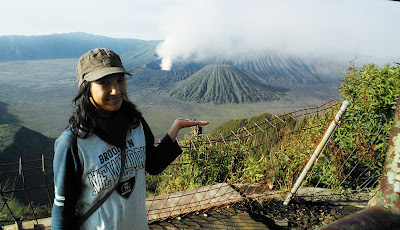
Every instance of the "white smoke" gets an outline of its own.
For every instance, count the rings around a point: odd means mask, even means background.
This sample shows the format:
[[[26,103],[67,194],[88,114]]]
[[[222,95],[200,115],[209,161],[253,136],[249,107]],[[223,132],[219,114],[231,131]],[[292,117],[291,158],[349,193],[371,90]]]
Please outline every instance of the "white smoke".
[[[175,61],[191,58],[204,58],[219,54],[227,55],[243,50],[273,49],[301,53],[313,53],[318,54],[338,52],[351,53],[357,52],[375,56],[400,56],[400,48],[397,44],[397,39],[400,35],[400,24],[396,23],[400,20],[400,3],[374,0],[342,0],[334,1],[304,0],[300,1],[294,0],[273,1],[269,0],[249,0],[245,1],[233,0],[203,0],[201,1],[183,1],[176,5],[167,7],[163,13],[162,29],[164,36],[163,42],[157,47],[157,53],[162,60],[161,68],[168,71]],[[389,30],[391,35],[387,36]]]

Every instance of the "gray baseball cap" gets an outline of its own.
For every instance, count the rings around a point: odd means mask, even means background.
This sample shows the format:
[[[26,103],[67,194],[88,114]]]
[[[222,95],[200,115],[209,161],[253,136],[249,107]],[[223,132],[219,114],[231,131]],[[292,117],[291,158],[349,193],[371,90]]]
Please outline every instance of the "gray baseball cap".
[[[78,86],[80,87],[84,81],[94,81],[111,74],[120,73],[131,75],[124,67],[119,56],[112,51],[104,48],[95,48],[82,55],[79,59],[78,65],[76,71],[76,77],[78,81]]]

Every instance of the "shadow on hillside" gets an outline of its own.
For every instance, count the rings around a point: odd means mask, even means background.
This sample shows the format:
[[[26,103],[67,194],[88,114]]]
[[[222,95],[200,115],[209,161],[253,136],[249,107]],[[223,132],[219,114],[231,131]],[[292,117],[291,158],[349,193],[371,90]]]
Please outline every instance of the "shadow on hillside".
[[[36,204],[48,204],[51,202],[53,194],[53,178],[52,163],[54,139],[51,139],[39,133],[22,126],[15,126],[15,132],[7,134],[13,138],[13,142],[0,152],[0,182],[4,190],[8,191],[7,196],[16,197],[22,204],[28,204],[30,201]],[[42,154],[44,158],[42,160]]]
[[[16,115],[8,113],[8,107],[7,109],[8,104],[4,102],[0,101],[0,124],[20,124],[21,122]]]

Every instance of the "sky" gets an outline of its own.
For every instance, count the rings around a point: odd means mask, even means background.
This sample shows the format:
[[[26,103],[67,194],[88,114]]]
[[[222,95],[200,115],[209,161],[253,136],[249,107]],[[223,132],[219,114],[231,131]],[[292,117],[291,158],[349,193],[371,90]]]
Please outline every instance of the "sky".
[[[367,55],[379,57],[400,57],[400,2],[384,0],[243,0],[115,0],[71,0],[67,1],[55,0],[18,0],[8,1],[0,0],[7,3],[1,3],[0,26],[0,35],[42,35],[58,33],[83,32],[117,38],[133,38],[147,40],[163,40],[157,51],[162,58],[166,69],[172,64],[173,60],[186,58],[195,55],[199,57],[221,53],[244,50],[276,49],[290,52],[331,55],[344,53],[358,55]]]

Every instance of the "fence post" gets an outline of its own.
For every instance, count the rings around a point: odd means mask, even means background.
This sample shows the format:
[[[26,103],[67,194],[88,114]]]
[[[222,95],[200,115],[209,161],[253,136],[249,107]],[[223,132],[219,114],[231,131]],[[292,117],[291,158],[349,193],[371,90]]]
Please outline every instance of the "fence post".
[[[15,223],[15,228],[18,230],[23,230],[22,224],[22,220],[18,219],[20,220],[16,220]]]
[[[390,136],[388,150],[387,150],[385,162],[381,178],[380,188],[378,193],[377,200],[377,204],[399,214],[400,214],[400,96],[399,96],[395,112],[395,115]]]
[[[341,107],[325,133],[322,139],[314,151],[310,159],[300,175],[296,181],[295,184],[290,192],[287,196],[283,203],[284,205],[288,205],[292,197],[297,191],[307,174],[312,167],[319,155],[323,150],[326,144],[337,125],[339,123],[342,116],[345,112],[347,108],[350,104],[351,103],[345,100],[343,102]]]

